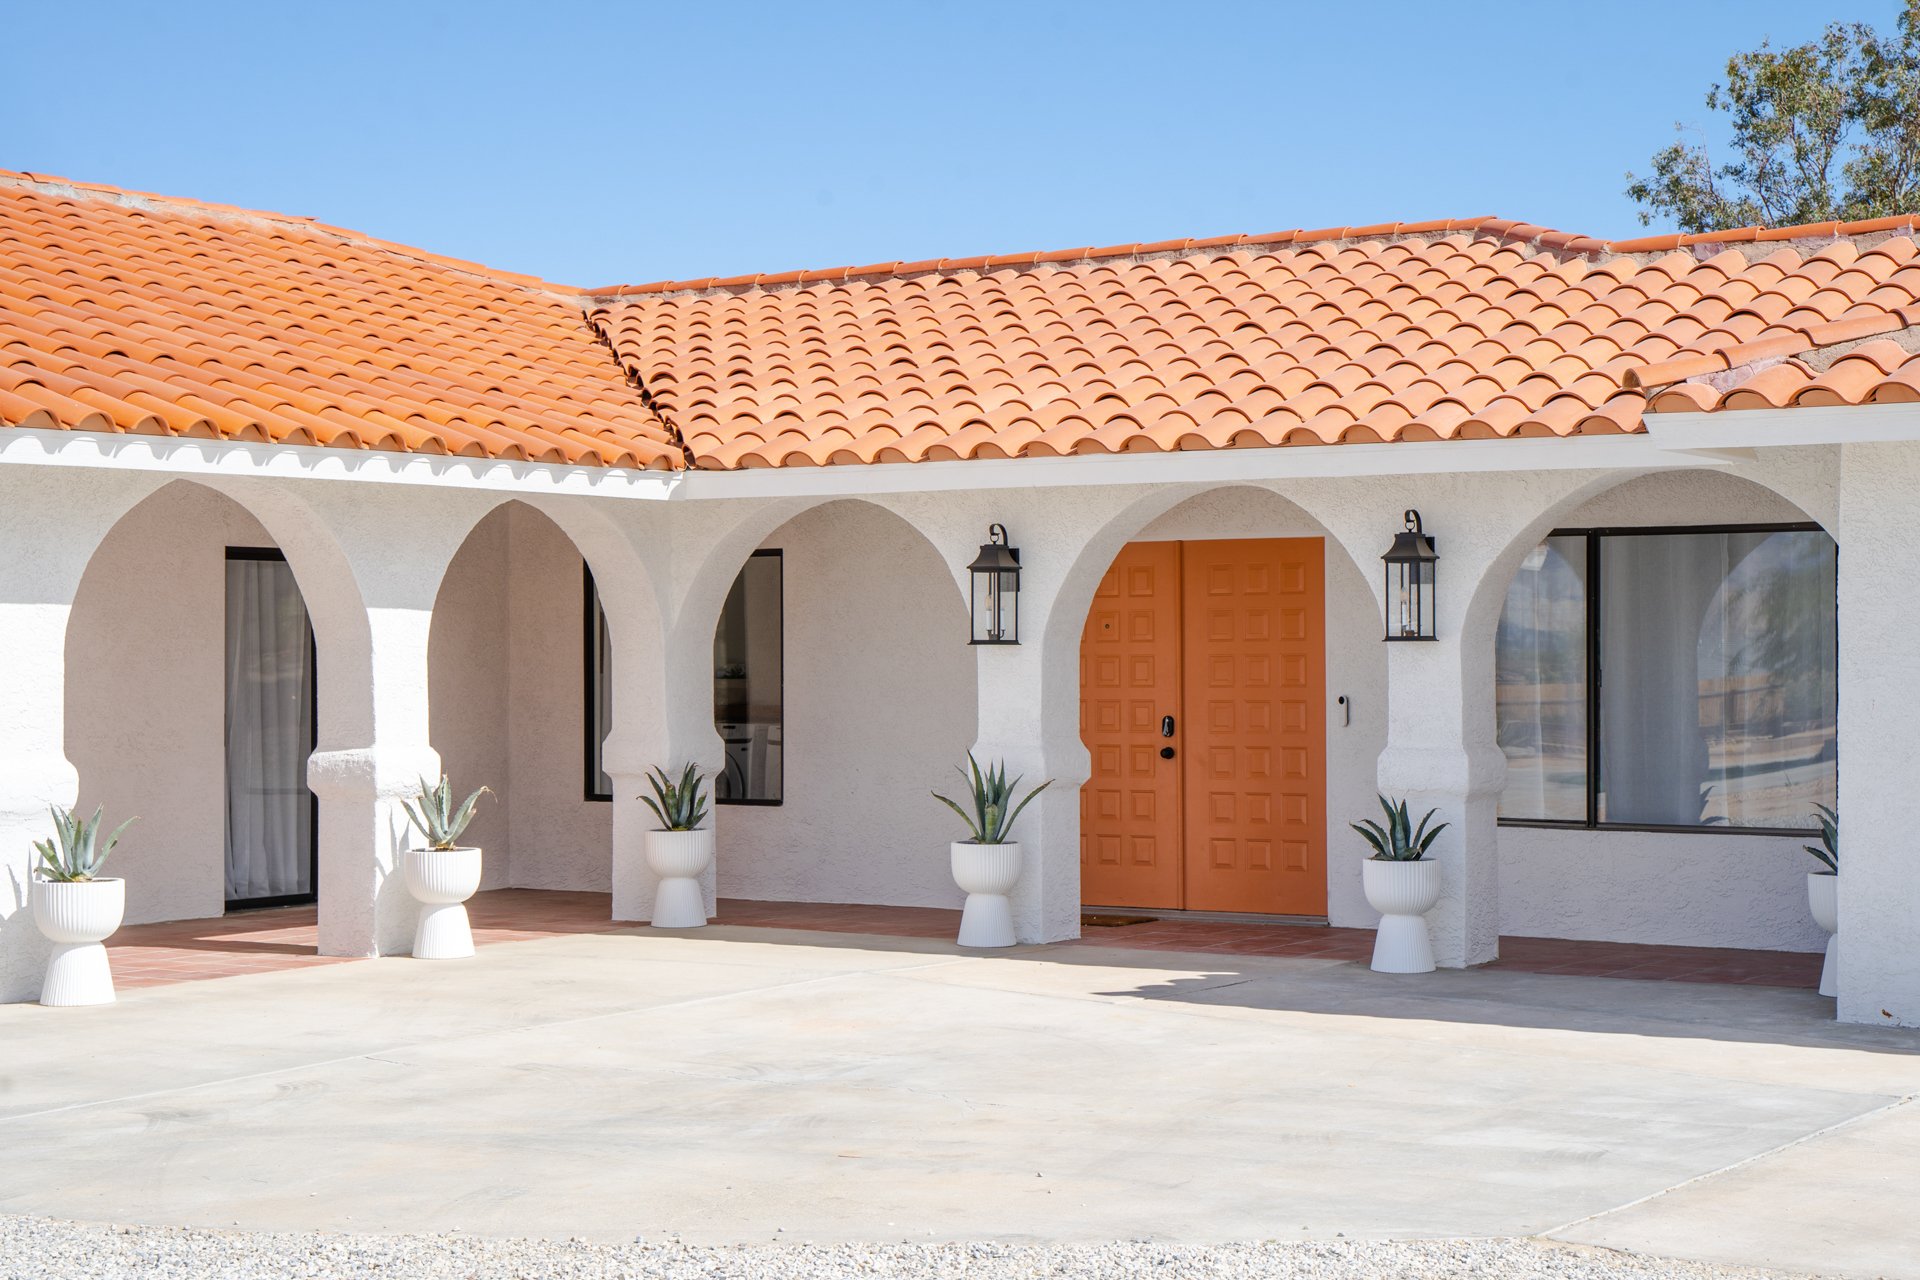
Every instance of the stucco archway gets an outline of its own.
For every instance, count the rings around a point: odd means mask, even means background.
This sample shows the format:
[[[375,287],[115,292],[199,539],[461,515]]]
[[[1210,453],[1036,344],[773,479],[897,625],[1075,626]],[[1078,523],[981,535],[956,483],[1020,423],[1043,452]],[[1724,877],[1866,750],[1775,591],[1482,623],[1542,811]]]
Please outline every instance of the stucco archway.
[[[750,555],[779,552],[784,680],[780,803],[721,805],[715,813],[719,836],[718,892],[723,896],[777,900],[951,906],[959,901],[943,857],[954,819],[926,793],[957,781],[952,772],[974,741],[978,693],[974,651],[967,646],[967,599],[950,571],[950,556],[907,516],[878,500],[841,499],[765,506],[711,534],[710,550],[683,588],[674,630],[680,682],[706,693],[703,705],[688,699],[688,714],[705,717],[692,736],[718,745],[713,697],[715,633],[728,592]]]
[[[314,622],[322,721],[327,714],[324,684],[354,666],[352,619],[332,614],[324,632],[308,595],[324,601],[358,597],[335,549],[305,541],[296,529],[283,543],[276,510],[258,509],[209,485],[173,480],[125,511],[94,550],[75,595],[65,639],[65,749],[78,774],[77,802],[87,810],[103,804],[110,815],[137,816],[114,870],[128,880],[128,922],[219,916],[227,898],[223,869],[227,818],[227,582],[229,550],[283,552]]]

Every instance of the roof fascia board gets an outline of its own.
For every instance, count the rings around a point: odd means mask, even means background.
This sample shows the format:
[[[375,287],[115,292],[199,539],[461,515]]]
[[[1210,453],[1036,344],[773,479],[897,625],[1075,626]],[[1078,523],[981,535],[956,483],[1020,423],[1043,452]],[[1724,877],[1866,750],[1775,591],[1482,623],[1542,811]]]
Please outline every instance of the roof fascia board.
[[[679,500],[923,492],[1200,482],[1223,483],[1284,479],[1595,469],[1633,469],[1722,466],[1726,461],[1663,449],[1644,434],[1597,437],[1382,443],[1033,458],[1020,458],[691,472],[673,496]]]
[[[1723,466],[1744,456],[1726,440],[1670,442],[1647,435],[1334,445],[1131,454],[684,472],[647,471],[287,445],[29,428],[0,428],[0,464],[131,469],[185,476],[208,475],[394,484],[637,500],[709,500],[1181,483],[1225,483],[1286,479],[1599,469],[1633,470]],[[1920,412],[1914,413],[1915,438],[1920,438]]]
[[[1920,441],[1920,404],[1872,404],[1853,406],[1802,406],[1779,409],[1736,409],[1707,412],[1648,413],[1644,419],[1649,437],[1668,450],[1700,455],[1737,450],[1815,445]]]
[[[554,464],[337,448],[30,428],[0,428],[0,464],[127,469],[190,476],[253,477],[394,484],[637,500],[666,500],[687,473]]]

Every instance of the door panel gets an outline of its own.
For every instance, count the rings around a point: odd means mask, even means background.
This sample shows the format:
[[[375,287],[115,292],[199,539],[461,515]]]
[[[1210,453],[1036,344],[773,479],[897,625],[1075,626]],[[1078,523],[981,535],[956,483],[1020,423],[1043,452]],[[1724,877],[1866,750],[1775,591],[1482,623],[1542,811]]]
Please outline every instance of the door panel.
[[[1190,910],[1324,916],[1326,906],[1324,784],[1324,606],[1322,541],[1316,538],[1183,542],[1182,557],[1183,706],[1185,907]]]
[[[1162,716],[1178,713],[1180,659],[1180,556],[1178,543],[1135,543],[1124,548],[1100,584],[1084,630],[1081,653],[1081,735],[1092,756],[1092,773],[1081,794],[1081,901],[1102,906],[1178,908],[1182,890],[1179,759],[1161,759],[1159,750],[1172,742],[1160,736]]]

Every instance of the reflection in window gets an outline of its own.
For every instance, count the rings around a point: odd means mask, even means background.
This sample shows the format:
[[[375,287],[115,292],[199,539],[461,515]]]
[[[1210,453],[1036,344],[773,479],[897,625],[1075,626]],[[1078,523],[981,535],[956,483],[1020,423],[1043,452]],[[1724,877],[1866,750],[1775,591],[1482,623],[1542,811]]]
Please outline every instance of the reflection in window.
[[[714,638],[714,710],[716,726],[725,747],[725,766],[715,781],[716,800],[737,803],[778,803],[782,797],[783,765],[783,562],[779,550],[756,552],[743,567],[726,600]]]
[[[586,795],[589,800],[612,800],[612,782],[604,767],[604,743],[611,727],[612,707],[610,642],[606,617],[589,570],[585,576],[586,615],[585,662],[587,677],[586,734]]]
[[[1499,804],[1502,817],[1584,822],[1587,815],[1587,585],[1586,538],[1581,535],[1555,535],[1531,552],[1509,588],[1497,635],[1496,687],[1498,739],[1508,761],[1508,779]]]
[[[1600,821],[1626,824],[1792,827],[1807,825],[1816,803],[1833,803],[1837,783],[1836,732],[1835,555],[1832,539],[1819,532],[1732,532],[1604,539],[1602,557]]]
[[[1499,812],[1503,818],[1636,826],[1805,828],[1817,804],[1833,804],[1837,788],[1836,544],[1818,529],[1701,530],[1680,532],[1557,534],[1528,559],[1508,595],[1497,639],[1498,727],[1510,774]],[[1598,653],[1598,689],[1589,686],[1584,667],[1590,632]],[[1588,722],[1598,722],[1598,759],[1587,769],[1584,743]],[[1598,580],[1588,591],[1583,568],[1590,540],[1598,561]]]

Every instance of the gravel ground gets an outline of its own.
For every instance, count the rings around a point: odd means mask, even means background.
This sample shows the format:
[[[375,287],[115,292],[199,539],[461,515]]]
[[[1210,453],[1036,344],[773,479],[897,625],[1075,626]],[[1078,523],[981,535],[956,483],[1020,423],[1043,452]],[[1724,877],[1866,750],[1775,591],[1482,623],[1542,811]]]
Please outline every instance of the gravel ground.
[[[116,1227],[0,1215],[0,1280],[359,1280],[721,1280],[827,1280],[846,1276],[876,1280],[1104,1280],[1146,1275],[1171,1280],[1469,1280],[1779,1280],[1782,1274],[1519,1240],[1269,1242],[1207,1246],[1138,1242],[1069,1246],[962,1244],[779,1245],[710,1247],[640,1241],[619,1245],[456,1236],[412,1237],[214,1232],[176,1228]]]

